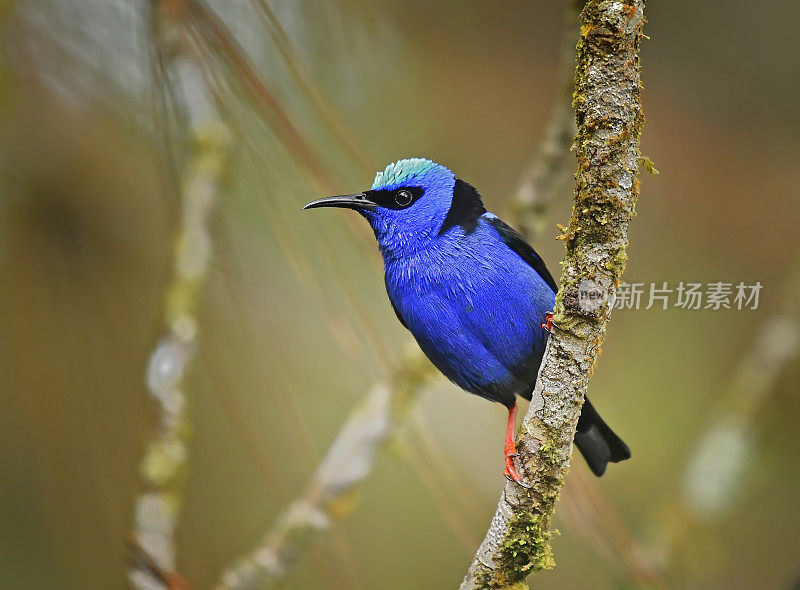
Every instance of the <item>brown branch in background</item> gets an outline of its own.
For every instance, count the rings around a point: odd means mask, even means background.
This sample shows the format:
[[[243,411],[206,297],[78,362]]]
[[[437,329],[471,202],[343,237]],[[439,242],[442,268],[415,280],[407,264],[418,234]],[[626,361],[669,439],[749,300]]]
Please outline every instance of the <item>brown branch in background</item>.
[[[654,540],[654,552],[663,566],[672,564],[676,553],[684,546],[690,547],[702,527],[721,522],[732,514],[752,482],[747,476],[753,473],[754,451],[757,435],[756,417],[775,392],[782,372],[800,356],[800,317],[796,302],[800,284],[800,254],[787,275],[775,314],[760,324],[760,329],[736,366],[736,371],[717,400],[689,458],[681,484],[681,491],[670,504],[659,512],[666,519]]]
[[[179,169],[181,214],[175,247],[172,280],[165,297],[165,331],[151,354],[146,373],[146,386],[157,406],[158,416],[155,432],[146,447],[140,466],[140,474],[144,489],[134,502],[132,539],[140,557],[133,562],[128,575],[134,588],[153,588],[153,584],[161,584],[153,572],[165,572],[174,579],[176,556],[174,537],[181,506],[182,486],[187,463],[190,428],[186,411],[188,398],[184,379],[195,355],[198,330],[196,312],[201,289],[207,275],[212,244],[208,229],[209,218],[222,193],[231,151],[228,128],[213,106],[213,100],[195,47],[187,35],[179,3],[153,3],[152,18],[154,44],[159,44],[158,54],[166,57],[164,66],[175,86],[177,105],[185,122],[185,156]],[[139,567],[147,562],[151,567]]]
[[[575,144],[578,163],[575,199],[571,221],[563,237],[566,250],[560,289],[557,293],[553,333],[549,339],[532,398],[517,445],[529,490],[511,482],[506,485],[486,536],[464,578],[461,589],[523,587],[525,578],[531,573],[554,566],[550,543],[550,523],[569,464],[572,443],[585,392],[602,344],[615,293],[625,267],[628,230],[638,195],[639,140],[644,117],[641,109],[639,51],[644,21],[644,1],[590,0],[581,12],[581,34],[577,49],[574,101],[578,130]],[[603,296],[586,303],[579,294],[587,289]]]
[[[172,571],[164,571],[143,549],[138,543],[135,538],[131,537],[126,540],[128,555],[128,566],[130,571],[135,571],[140,572],[139,585],[145,584],[144,580],[140,577],[145,574],[148,580],[145,588],[152,588],[154,584],[170,590],[191,590],[191,587],[185,579],[176,572]]]

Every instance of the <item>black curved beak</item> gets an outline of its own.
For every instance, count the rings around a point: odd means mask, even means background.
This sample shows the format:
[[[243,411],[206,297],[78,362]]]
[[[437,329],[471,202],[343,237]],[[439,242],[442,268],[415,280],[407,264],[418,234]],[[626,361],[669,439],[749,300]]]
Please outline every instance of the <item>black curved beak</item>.
[[[362,209],[373,210],[377,208],[377,204],[370,200],[365,192],[357,194],[333,196],[319,199],[306,204],[302,209],[304,210],[308,209],[324,207],[333,207],[353,209],[357,210]]]

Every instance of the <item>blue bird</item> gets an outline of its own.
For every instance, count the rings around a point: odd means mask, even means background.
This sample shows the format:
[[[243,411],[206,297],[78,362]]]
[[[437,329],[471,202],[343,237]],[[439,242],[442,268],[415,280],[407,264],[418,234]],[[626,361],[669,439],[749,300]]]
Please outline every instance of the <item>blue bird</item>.
[[[386,290],[398,320],[410,331],[427,357],[445,376],[466,391],[505,405],[508,410],[505,450],[506,477],[521,484],[513,459],[516,454],[514,439],[518,395],[530,401],[548,336],[557,285],[540,256],[516,231],[485,209],[479,192],[443,166],[426,159],[415,158],[396,161],[377,174],[372,188],[362,193],[324,198],[309,203],[303,208],[334,207],[354,209],[366,219],[374,231],[384,261]],[[583,406],[574,442],[597,477],[604,473],[608,462],[617,462],[630,457],[630,450],[599,416],[587,399]]]

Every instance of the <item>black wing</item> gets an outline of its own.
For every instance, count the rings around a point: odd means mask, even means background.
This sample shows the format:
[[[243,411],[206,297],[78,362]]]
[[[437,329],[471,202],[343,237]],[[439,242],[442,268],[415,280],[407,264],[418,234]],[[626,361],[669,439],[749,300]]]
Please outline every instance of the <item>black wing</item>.
[[[558,286],[542,259],[538,254],[524,239],[520,234],[497,217],[484,217],[488,223],[494,227],[506,245],[517,254],[541,276],[554,292],[557,292]]]

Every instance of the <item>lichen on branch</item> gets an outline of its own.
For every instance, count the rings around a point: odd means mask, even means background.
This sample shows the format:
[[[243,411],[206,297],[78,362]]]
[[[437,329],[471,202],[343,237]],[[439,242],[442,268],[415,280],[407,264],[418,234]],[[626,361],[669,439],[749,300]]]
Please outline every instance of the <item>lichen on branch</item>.
[[[639,54],[644,18],[644,0],[612,1],[592,0],[585,5],[580,16],[581,32],[578,44],[573,102],[578,130],[575,145],[578,166],[572,217],[562,236],[566,249],[560,288],[556,298],[554,329],[547,346],[532,399],[517,446],[526,480],[533,486],[529,490],[510,482],[506,485],[488,531],[462,583],[461,590],[479,588],[524,588],[527,575],[554,566],[550,542],[550,523],[569,463],[573,439],[585,393],[605,334],[606,325],[627,260],[628,225],[633,216],[639,191],[638,165],[640,160],[639,141],[644,117],[642,110]],[[590,290],[601,295],[588,301],[581,294]]]

